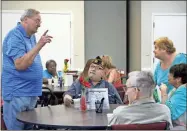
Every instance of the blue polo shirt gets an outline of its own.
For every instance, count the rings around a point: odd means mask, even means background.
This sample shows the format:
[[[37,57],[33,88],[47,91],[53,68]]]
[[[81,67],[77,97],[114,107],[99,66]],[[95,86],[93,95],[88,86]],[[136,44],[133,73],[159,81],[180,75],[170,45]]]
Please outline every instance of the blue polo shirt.
[[[21,57],[30,51],[36,44],[36,39],[34,35],[33,35],[29,37],[26,33],[25,29],[23,27],[19,22],[17,26],[8,33],[3,42],[3,54],[2,75],[2,91],[3,99],[6,100],[10,100],[15,96],[40,96],[42,93],[42,73],[43,69],[40,56],[38,53],[32,64],[26,70],[22,70],[22,71],[16,69],[14,62],[16,59]]]

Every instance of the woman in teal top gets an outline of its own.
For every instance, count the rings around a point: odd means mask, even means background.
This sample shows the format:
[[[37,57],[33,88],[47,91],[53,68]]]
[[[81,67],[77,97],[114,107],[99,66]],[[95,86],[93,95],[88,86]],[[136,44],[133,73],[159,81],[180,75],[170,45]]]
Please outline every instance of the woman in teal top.
[[[56,69],[57,64],[56,63],[54,60],[48,60],[46,63],[46,70],[43,71],[43,83],[47,83],[49,81],[46,79],[52,79],[53,76],[54,78],[57,77],[57,78],[61,76],[62,75],[61,72],[57,72]]]
[[[162,69],[161,66],[161,62],[159,62],[155,70],[154,75],[154,79],[157,85],[160,86],[162,82],[163,83],[166,84],[168,87],[167,93],[169,93],[173,88],[174,87],[170,84],[169,84],[168,80],[168,76],[170,67],[166,69]],[[171,65],[171,66],[181,63],[186,63],[187,59],[186,61],[187,58],[185,54],[181,53],[176,55],[174,60]]]
[[[167,92],[167,86],[163,84],[162,86],[161,84],[161,89],[162,103],[167,105],[169,108],[171,112],[171,117],[173,124],[173,126],[181,126],[185,128],[186,128],[186,108],[187,104],[186,106],[187,97],[186,99],[187,77],[187,64],[177,64],[179,65],[175,65],[170,68],[168,79],[169,79],[169,83],[175,87],[175,89],[171,91],[170,95],[168,97]]]
[[[167,95],[173,88],[173,86],[172,85],[168,83],[168,76],[170,67],[177,64],[183,63],[187,63],[187,59],[186,54],[181,53],[177,54],[176,51],[175,46],[174,48],[173,42],[166,37],[162,37],[154,41],[155,48],[154,52],[156,59],[157,57],[160,61],[157,65],[155,70],[154,73],[154,80],[156,84],[156,85],[161,86],[161,83],[165,84],[168,88],[167,89]],[[154,92],[154,97],[156,102],[160,102],[157,95],[156,90]]]

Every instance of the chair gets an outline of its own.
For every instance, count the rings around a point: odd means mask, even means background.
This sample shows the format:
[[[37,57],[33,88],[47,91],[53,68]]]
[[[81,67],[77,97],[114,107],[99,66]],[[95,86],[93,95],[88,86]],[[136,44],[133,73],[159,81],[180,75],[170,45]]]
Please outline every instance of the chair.
[[[118,85],[114,85],[118,93],[119,94],[122,101],[124,100],[125,92],[124,87],[127,85],[120,84]]]
[[[48,106],[49,104],[52,105],[58,105],[58,99],[51,89],[47,87],[43,87],[42,89],[46,89],[49,90],[49,95],[42,94],[42,97],[40,97],[40,101],[37,102],[37,105],[39,102],[41,105],[41,107]],[[33,128],[33,130],[41,130],[39,129],[48,130],[56,130],[56,128],[50,127],[41,126],[39,125],[40,126],[34,125]],[[37,107],[37,106],[36,104],[36,109]]]
[[[125,73],[125,71],[121,70],[118,69],[118,71],[120,74],[122,84],[126,84],[127,77]]]
[[[41,104],[41,107],[46,106],[50,105],[48,104],[53,105],[58,105],[58,99],[51,89],[47,87],[43,87],[43,89],[45,89],[49,90],[49,95],[47,92],[47,95],[43,94],[41,98],[40,96],[40,102],[37,102]]]
[[[3,119],[3,112],[1,107],[1,130],[7,130],[6,126]]]
[[[1,98],[1,130],[7,130],[3,117],[3,100]]]
[[[108,129],[115,130],[168,130],[168,123],[166,122],[158,122],[156,123],[142,124],[129,124],[115,125],[110,125],[112,126]]]

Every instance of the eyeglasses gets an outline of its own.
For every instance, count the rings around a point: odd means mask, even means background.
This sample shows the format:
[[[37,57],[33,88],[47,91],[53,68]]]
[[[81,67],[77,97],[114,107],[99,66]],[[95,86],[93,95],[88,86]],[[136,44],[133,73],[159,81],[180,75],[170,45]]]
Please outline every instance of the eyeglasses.
[[[136,87],[138,86],[126,86],[126,88],[131,88]]]
[[[125,89],[126,92],[128,88],[133,88],[138,90],[139,92],[140,90],[141,89],[137,88],[137,86],[126,86]]]
[[[102,70],[104,69],[100,66],[91,65],[90,68],[93,69],[95,68],[97,70]]]
[[[40,24],[43,22],[39,19],[37,19],[29,18],[31,19],[37,23]]]

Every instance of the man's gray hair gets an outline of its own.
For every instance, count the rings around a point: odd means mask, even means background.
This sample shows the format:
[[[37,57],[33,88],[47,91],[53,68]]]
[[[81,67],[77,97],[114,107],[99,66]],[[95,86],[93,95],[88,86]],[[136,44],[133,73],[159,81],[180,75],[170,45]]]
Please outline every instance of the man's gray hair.
[[[153,78],[153,76],[151,72],[145,71],[134,71],[128,74],[130,82],[132,87],[136,87],[140,89],[141,93],[145,96],[152,96],[155,85]]]
[[[29,18],[37,14],[40,14],[40,12],[34,9],[29,9],[25,10],[20,19],[22,21],[23,21],[25,17],[29,17]]]

